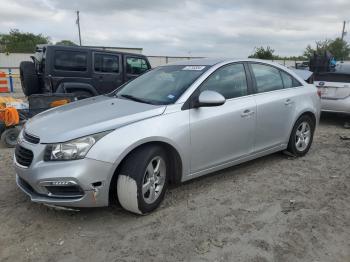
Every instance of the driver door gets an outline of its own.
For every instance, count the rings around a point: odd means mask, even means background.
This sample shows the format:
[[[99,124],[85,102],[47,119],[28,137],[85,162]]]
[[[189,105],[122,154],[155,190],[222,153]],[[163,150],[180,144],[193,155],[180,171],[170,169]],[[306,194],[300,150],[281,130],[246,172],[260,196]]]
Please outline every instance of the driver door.
[[[190,125],[191,147],[191,174],[218,166],[251,154],[253,149],[256,118],[256,104],[254,99],[249,93],[246,75],[244,66],[240,63],[236,63],[221,67],[211,74],[200,87],[200,92],[206,90],[212,90],[222,94],[226,99],[226,103],[220,106],[193,108],[190,109]]]

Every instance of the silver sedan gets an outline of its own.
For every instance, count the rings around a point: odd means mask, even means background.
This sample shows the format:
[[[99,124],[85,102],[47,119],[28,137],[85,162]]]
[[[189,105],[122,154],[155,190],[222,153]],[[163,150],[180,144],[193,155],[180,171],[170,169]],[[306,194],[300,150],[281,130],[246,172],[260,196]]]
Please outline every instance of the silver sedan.
[[[199,59],[161,66],[146,73],[110,94],[78,101],[40,114],[28,121],[20,135],[14,158],[18,186],[35,202],[66,207],[94,207],[120,203],[122,207],[134,213],[145,214],[157,208],[164,197],[168,184],[182,182],[231,166],[279,151],[287,150],[295,156],[303,156],[309,151],[320,114],[320,102],[316,87],[305,82],[293,72],[278,64],[257,60]]]

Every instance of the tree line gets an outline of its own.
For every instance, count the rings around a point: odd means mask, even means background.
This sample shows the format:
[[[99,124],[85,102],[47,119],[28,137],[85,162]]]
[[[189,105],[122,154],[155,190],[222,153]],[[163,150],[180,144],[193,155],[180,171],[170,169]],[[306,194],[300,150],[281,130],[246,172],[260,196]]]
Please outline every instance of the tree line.
[[[50,37],[40,34],[36,34],[25,32],[21,32],[17,29],[11,29],[8,34],[0,34],[0,52],[5,53],[31,53],[35,52],[36,45],[43,44],[53,44],[50,39]],[[57,45],[76,45],[75,43],[69,40],[62,40],[55,43]]]
[[[301,56],[289,56],[287,57],[276,55],[275,50],[268,46],[266,47],[262,46],[254,48],[253,52],[248,58],[255,58],[273,60],[307,60],[316,53],[317,54],[321,55],[328,51],[338,60],[344,60],[349,59],[350,51],[350,47],[348,43],[340,38],[333,39],[328,39],[315,42],[315,47],[308,45]],[[36,34],[25,32],[21,32],[17,29],[11,29],[8,34],[0,34],[0,52],[7,53],[31,53],[35,52],[35,47],[39,44],[53,44],[50,39],[50,37],[40,34]],[[75,46],[78,45],[69,40],[62,40],[54,44],[61,45]]]
[[[263,46],[254,48],[253,53],[248,58],[253,58],[273,60],[296,60],[294,61],[301,60],[308,60],[315,54],[320,55],[324,55],[328,51],[333,55],[336,60],[345,60],[349,59],[350,53],[350,45],[344,40],[340,38],[336,38],[334,39],[328,39],[314,42],[316,47],[312,47],[311,45],[307,45],[303,53],[303,55],[299,56],[293,56],[285,57],[273,54],[276,51],[269,46],[265,47]]]

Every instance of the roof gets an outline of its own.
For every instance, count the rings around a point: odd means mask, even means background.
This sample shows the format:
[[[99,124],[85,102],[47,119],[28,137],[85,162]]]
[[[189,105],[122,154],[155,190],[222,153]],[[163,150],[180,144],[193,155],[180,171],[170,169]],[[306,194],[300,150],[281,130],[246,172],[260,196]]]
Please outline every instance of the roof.
[[[231,60],[233,59],[223,58],[202,58],[200,59],[195,59],[187,60],[183,60],[167,64],[168,65],[188,65],[192,66],[196,65],[211,66],[212,66],[219,63]]]
[[[200,59],[182,60],[164,65],[164,66],[169,65],[184,65],[184,66],[188,65],[192,66],[199,65],[208,66],[212,66],[217,64],[227,62],[225,63],[236,62],[255,62],[268,64],[281,67],[283,65],[267,60],[255,59],[249,58],[245,59],[225,58],[202,58]]]
[[[57,45],[45,45],[43,46],[38,47],[41,48],[46,47],[47,49],[52,48],[52,49],[69,50],[89,50],[97,52],[109,53],[114,54],[112,53],[125,54],[134,55],[140,57],[146,57],[145,55],[138,53],[132,53],[121,51],[116,50],[100,49],[97,47],[79,46],[75,46]],[[39,51],[37,47],[37,50],[35,51]]]
[[[144,48],[134,47],[121,47],[105,46],[84,46],[82,47],[92,48],[105,49],[103,50],[108,49],[118,49],[133,50],[138,50],[142,51],[143,49]]]

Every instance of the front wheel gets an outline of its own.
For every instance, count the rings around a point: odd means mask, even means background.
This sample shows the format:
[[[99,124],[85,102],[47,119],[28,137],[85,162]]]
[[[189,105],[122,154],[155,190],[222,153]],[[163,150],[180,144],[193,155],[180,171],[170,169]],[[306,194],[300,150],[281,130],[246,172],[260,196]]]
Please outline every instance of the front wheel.
[[[117,186],[117,193],[119,202],[123,208],[133,213],[144,214],[151,212],[159,206],[164,197],[168,182],[168,161],[166,153],[162,147],[156,146],[146,146],[138,149],[130,154],[123,163],[118,177]]]
[[[289,140],[288,147],[287,151],[292,154],[296,156],[304,156],[309,150],[311,146],[313,139],[314,132],[315,128],[315,124],[313,120],[309,116],[305,115],[302,115],[297,121],[294,126]]]

